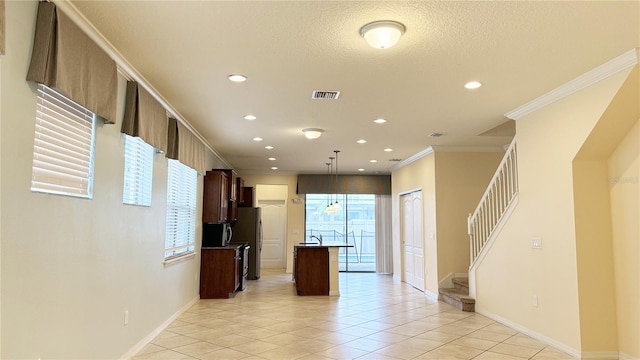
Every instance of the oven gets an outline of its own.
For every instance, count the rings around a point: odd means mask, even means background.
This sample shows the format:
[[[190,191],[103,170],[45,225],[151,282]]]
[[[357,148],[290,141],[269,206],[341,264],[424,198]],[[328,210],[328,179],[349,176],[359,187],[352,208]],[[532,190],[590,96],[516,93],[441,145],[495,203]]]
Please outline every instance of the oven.
[[[237,291],[241,291],[245,289],[247,285],[249,264],[249,253],[250,245],[247,243],[230,243],[229,246],[239,246],[239,257],[240,255],[238,270],[238,274],[239,282],[238,286]]]

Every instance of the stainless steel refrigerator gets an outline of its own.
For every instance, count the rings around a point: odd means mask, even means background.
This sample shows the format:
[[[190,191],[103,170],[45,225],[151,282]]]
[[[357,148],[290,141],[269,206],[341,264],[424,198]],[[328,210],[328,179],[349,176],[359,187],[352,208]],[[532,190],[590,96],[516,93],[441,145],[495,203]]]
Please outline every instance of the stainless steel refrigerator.
[[[237,220],[232,226],[233,233],[232,242],[237,243],[247,243],[250,245],[249,254],[249,259],[248,280],[256,280],[260,278],[260,274],[262,241],[262,234],[261,209],[252,207],[237,207]]]

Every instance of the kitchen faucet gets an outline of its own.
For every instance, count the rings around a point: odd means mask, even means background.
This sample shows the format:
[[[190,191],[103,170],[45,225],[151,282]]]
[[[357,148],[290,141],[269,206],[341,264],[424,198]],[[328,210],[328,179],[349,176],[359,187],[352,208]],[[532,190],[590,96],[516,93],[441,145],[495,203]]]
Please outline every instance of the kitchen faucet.
[[[322,246],[323,241],[321,233],[319,236],[313,235],[312,235],[308,238],[313,239],[319,240],[318,241],[320,246]]]

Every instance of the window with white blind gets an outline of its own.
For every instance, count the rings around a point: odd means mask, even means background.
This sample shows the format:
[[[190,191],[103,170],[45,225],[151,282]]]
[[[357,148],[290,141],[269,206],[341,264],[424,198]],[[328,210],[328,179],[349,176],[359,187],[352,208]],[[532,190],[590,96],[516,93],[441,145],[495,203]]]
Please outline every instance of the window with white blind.
[[[191,168],[182,164],[176,160],[168,159],[167,203],[166,229],[165,250],[165,260],[169,260],[189,254],[194,253],[195,249],[195,228],[196,206],[197,172]]]
[[[123,196],[123,203],[128,204],[146,206],[151,206],[153,165],[154,148],[139,137],[132,137],[123,133],[125,140],[125,152],[124,156],[125,162]]]
[[[36,120],[31,187],[32,191],[88,198],[92,198],[95,118],[92,112],[79,105],[52,89],[40,84],[37,89],[37,97]]]

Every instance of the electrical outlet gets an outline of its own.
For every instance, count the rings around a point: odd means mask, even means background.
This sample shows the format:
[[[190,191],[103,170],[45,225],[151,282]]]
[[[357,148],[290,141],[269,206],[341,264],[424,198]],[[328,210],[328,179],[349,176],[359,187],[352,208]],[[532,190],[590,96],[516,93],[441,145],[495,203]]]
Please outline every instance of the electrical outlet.
[[[542,239],[539,237],[533,237],[535,238],[531,238],[531,247],[534,249],[542,249]]]
[[[124,325],[128,325],[129,321],[129,314],[128,310],[125,310],[124,313]]]
[[[538,297],[537,295],[533,295],[532,302],[532,306],[534,307],[538,307]]]

